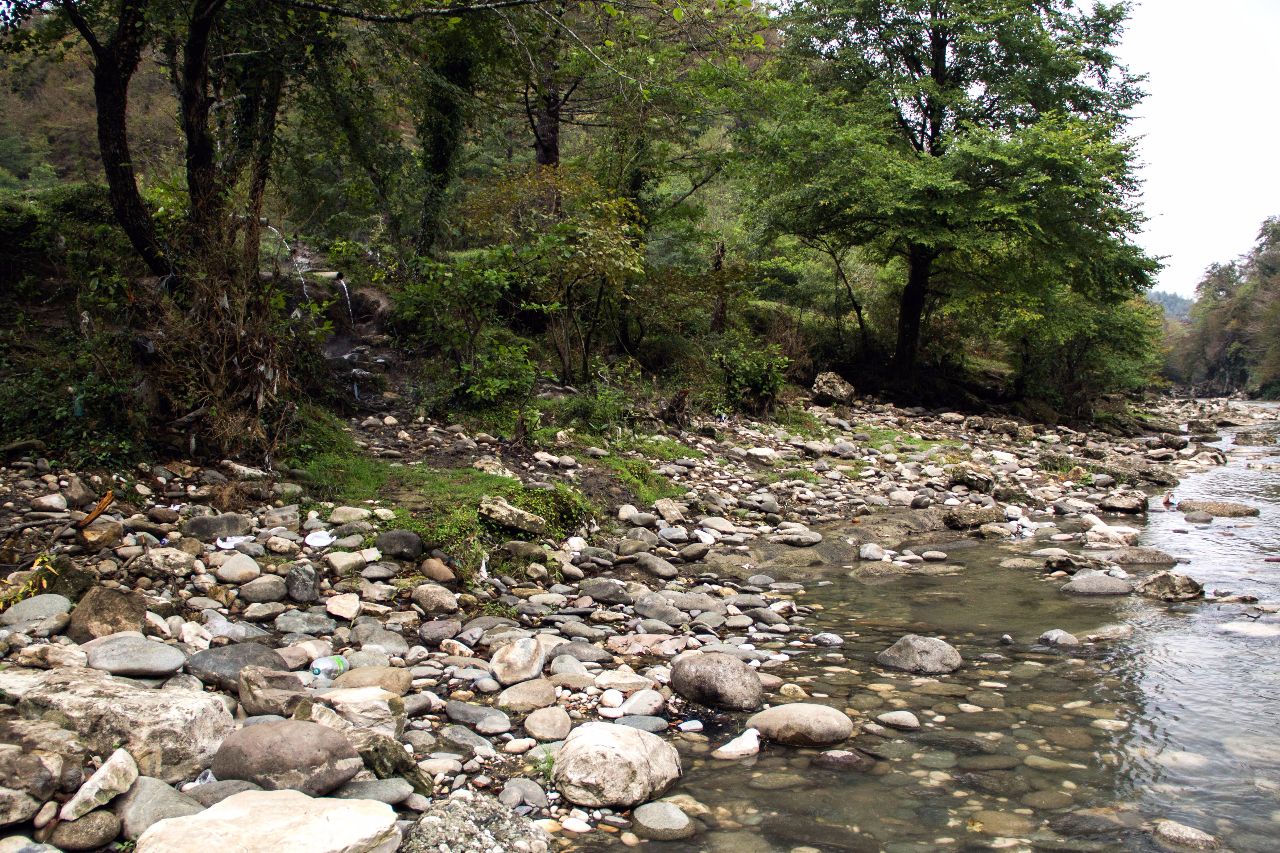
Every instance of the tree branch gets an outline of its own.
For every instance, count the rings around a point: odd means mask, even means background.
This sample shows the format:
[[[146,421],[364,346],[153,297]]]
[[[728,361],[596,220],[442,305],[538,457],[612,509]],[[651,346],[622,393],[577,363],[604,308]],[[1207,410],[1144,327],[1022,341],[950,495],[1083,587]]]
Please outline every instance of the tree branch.
[[[339,17],[373,23],[410,23],[430,17],[446,17],[523,6],[537,6],[546,0],[491,0],[485,2],[422,8],[411,12],[400,14],[380,14],[361,11],[308,0],[271,0],[274,2],[297,9],[334,15]]]

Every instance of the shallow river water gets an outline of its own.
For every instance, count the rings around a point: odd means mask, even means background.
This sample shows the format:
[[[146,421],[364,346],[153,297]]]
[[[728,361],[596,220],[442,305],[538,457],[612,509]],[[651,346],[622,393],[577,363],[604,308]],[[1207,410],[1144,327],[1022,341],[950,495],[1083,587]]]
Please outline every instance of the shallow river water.
[[[823,609],[809,624],[845,636],[841,649],[803,651],[772,672],[803,687],[813,700],[874,716],[888,710],[911,709],[925,726],[916,732],[862,733],[853,744],[881,759],[871,771],[831,770],[816,765],[817,751],[768,747],[751,761],[721,762],[706,754],[742,729],[742,719],[707,720],[706,736],[677,736],[686,774],[674,794],[688,794],[711,810],[717,830],[687,841],[650,844],[662,851],[936,851],[991,849],[1080,850],[1160,850],[1142,824],[1164,817],[1215,834],[1230,851],[1280,851],[1280,618],[1241,604],[1169,605],[1133,597],[1092,601],[1066,596],[1036,568],[1001,568],[1000,563],[1054,543],[1034,540],[1005,545],[939,538],[906,544],[942,547],[959,568],[951,574],[867,579],[832,561],[820,583],[809,581],[800,602]],[[1183,480],[1174,497],[1244,501],[1261,509],[1260,518],[1220,519],[1207,526],[1189,526],[1177,512],[1151,512],[1140,543],[1186,559],[1179,568],[1213,590],[1252,594],[1265,603],[1280,601],[1280,565],[1264,560],[1280,554],[1280,451],[1275,447],[1236,447],[1230,434],[1220,446],[1231,450],[1230,465]],[[944,637],[959,649],[967,663],[953,675],[932,679],[885,671],[874,664],[874,655],[908,632]],[[1036,645],[1041,632],[1058,627],[1082,637],[1107,626],[1131,625],[1132,636],[1064,650]]]

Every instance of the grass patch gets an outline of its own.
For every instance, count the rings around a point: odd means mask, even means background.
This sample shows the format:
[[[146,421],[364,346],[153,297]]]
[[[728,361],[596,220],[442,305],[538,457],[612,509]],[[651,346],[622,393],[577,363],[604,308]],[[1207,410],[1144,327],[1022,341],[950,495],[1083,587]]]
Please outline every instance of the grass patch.
[[[502,497],[515,506],[547,520],[546,535],[557,539],[567,536],[591,516],[595,510],[582,494],[561,484],[550,490],[526,488],[518,481],[468,468],[434,468],[427,466],[395,464],[366,456],[340,421],[320,408],[309,406],[300,412],[294,436],[288,447],[285,464],[306,472],[309,491],[314,498],[351,502],[384,499],[397,515],[392,525],[417,532],[429,547],[438,548],[456,560],[464,579],[496,544],[519,536],[518,532],[501,528],[480,517],[478,507],[484,496]]]
[[[1135,473],[1126,469],[1098,464],[1089,460],[1070,456],[1063,454],[1046,454],[1041,457],[1039,467],[1047,472],[1065,475],[1077,468],[1084,470],[1089,476],[1088,482],[1092,484],[1092,478],[1097,475],[1107,475],[1112,477],[1119,483],[1130,485],[1137,485],[1139,480]]]
[[[644,504],[651,504],[660,499],[682,496],[686,491],[655,471],[646,459],[626,458],[611,455],[594,461],[594,463],[611,471],[621,484],[635,496],[636,500]]]
[[[785,407],[777,410],[772,417],[773,422],[794,434],[809,438],[824,438],[830,431],[817,417],[798,407]]]
[[[469,468],[437,469],[421,466],[407,466],[391,470],[391,480],[381,493],[395,504],[396,526],[416,531],[428,546],[440,549],[455,559],[465,572],[477,567],[483,557],[502,541],[523,537],[518,532],[497,526],[480,516],[477,509],[484,496],[502,497],[514,506],[540,516],[547,521],[546,536],[559,539],[568,535],[594,514],[594,507],[578,492],[560,484],[553,489],[527,489],[516,481]]]
[[[286,466],[304,472],[310,494],[316,499],[358,502],[375,498],[390,480],[392,468],[389,463],[369,457],[357,446],[350,432],[338,418],[318,406],[304,403],[300,408],[287,444],[281,456]]]

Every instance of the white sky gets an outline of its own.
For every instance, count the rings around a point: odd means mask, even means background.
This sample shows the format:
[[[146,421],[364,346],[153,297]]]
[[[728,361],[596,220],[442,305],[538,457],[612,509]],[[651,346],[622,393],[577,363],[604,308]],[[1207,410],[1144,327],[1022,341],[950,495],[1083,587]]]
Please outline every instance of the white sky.
[[[1150,220],[1140,242],[1151,253],[1167,257],[1156,288],[1190,296],[1208,264],[1231,261],[1251,248],[1263,219],[1280,214],[1280,62],[1280,0],[1140,0],[1131,16],[1120,56],[1133,72],[1148,74],[1147,98],[1137,110],[1132,132],[1141,136],[1145,210]]]

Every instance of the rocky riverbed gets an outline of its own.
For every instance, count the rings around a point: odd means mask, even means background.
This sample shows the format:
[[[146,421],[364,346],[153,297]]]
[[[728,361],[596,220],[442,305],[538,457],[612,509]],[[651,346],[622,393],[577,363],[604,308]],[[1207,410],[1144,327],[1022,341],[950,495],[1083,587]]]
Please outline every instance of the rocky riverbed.
[[[1097,602],[1140,598],[1175,608],[1207,599],[1268,627],[1272,603],[1204,589],[1163,552],[1137,547],[1142,516],[1182,479],[1225,464],[1218,429],[1274,416],[1221,404],[1165,404],[1151,413],[1149,435],[1128,437],[860,401],[838,387],[822,387],[802,435],[745,420],[703,424],[665,437],[654,466],[684,493],[646,507],[620,501],[564,541],[539,538],[544,521],[495,496],[480,511],[511,537],[472,572],[397,523],[390,501],[348,506],[309,502],[306,485],[232,462],[203,467],[173,459],[113,478],[54,469],[37,457],[12,458],[0,473],[8,608],[0,616],[0,833],[0,851],[95,850],[128,841],[151,853],[208,846],[281,851],[530,851],[655,843],[688,850],[958,849],[974,839],[1006,848],[1098,849],[1096,837],[1206,849],[1221,842],[1203,828],[1095,804],[1085,796],[1105,745],[1131,725],[1124,703],[1090,695],[1108,680],[1107,648],[1132,630],[1123,623],[1099,624]],[[531,488],[558,483],[600,491],[599,448],[565,437],[555,452],[516,453],[491,437],[389,411],[351,424],[369,455],[409,464],[440,459],[514,477]],[[761,810],[758,792],[800,814],[844,780],[877,780],[904,794],[896,806],[801,825]],[[943,634],[886,593],[849,601],[847,582],[872,591],[903,580],[949,598],[953,625]],[[1188,524],[1256,513],[1246,502],[1212,500],[1181,508]],[[1019,593],[1001,604],[1027,613],[988,625],[973,601],[997,595],[1016,574]],[[350,668],[331,680],[311,672],[312,662],[337,653]],[[90,524],[82,523],[110,489],[115,499]],[[908,785],[955,801],[904,795]],[[927,584],[955,577],[944,592]]]

